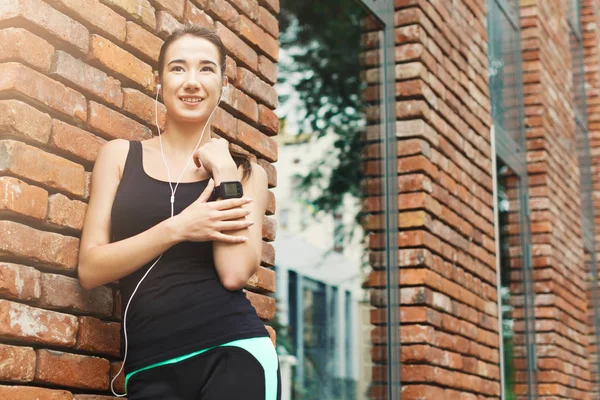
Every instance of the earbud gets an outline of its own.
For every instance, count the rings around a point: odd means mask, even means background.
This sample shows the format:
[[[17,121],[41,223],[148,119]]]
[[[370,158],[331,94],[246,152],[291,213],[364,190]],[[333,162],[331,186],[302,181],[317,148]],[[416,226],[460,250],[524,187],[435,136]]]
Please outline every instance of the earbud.
[[[157,92],[160,92],[161,88],[161,84],[160,83],[156,85],[156,88]]]

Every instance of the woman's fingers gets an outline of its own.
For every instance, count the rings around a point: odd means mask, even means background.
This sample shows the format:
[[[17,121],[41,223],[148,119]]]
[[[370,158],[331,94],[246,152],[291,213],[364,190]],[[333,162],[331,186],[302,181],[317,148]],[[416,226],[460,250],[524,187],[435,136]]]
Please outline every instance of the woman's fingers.
[[[227,210],[219,211],[215,218],[216,220],[225,221],[234,220],[244,218],[250,214],[251,210],[239,207],[240,208],[235,208]]]
[[[234,244],[243,243],[247,241],[249,239],[245,236],[240,236],[228,235],[223,233],[217,232],[214,236],[213,241],[217,241],[221,242]]]
[[[207,202],[212,194],[214,187],[214,180],[211,178],[208,183],[206,187],[199,197],[197,201],[203,202]]]
[[[237,198],[239,199],[234,199],[218,200],[214,202],[214,204],[217,210],[225,210],[240,207],[251,202],[253,200],[249,198]]]
[[[221,232],[240,230],[245,229],[253,225],[254,223],[253,221],[249,220],[241,220],[237,221],[223,221],[219,223],[216,227],[217,230]]]

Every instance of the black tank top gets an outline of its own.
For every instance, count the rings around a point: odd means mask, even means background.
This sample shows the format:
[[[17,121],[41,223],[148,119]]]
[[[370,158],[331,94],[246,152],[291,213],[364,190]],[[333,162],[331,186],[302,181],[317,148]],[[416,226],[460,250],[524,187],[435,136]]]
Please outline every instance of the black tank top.
[[[133,298],[127,316],[128,352],[125,371],[129,373],[146,366],[209,347],[235,340],[269,335],[242,290],[228,291],[222,285],[216,271],[213,259],[212,242],[182,242],[166,251],[141,284]],[[142,162],[143,150],[140,142],[130,140],[130,147],[121,180],[113,203],[111,217],[112,241],[119,241],[147,230],[170,217],[170,188],[168,183],[152,178],[145,173]],[[198,198],[207,185],[208,180],[179,184],[175,198],[174,213],[177,214]],[[122,300],[122,315],[124,315],[126,305],[138,282],[155,260],[119,281]],[[121,351],[123,357],[124,347],[124,336],[121,330]]]

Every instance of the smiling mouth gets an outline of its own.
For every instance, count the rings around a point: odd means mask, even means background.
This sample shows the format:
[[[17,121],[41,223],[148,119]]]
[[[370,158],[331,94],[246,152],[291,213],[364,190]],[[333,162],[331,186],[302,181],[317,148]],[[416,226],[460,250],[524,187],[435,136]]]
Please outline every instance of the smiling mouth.
[[[179,99],[185,103],[196,104],[202,102],[203,100],[202,98],[192,97],[180,97]]]

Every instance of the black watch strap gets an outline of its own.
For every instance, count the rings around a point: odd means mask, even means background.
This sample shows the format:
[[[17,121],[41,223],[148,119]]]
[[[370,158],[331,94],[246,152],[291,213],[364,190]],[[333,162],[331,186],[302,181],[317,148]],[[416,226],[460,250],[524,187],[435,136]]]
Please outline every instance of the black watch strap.
[[[241,182],[237,181],[225,181],[220,183],[220,185],[214,188],[211,196],[209,200],[213,201],[220,198],[220,199],[241,198],[243,195],[243,188]]]

